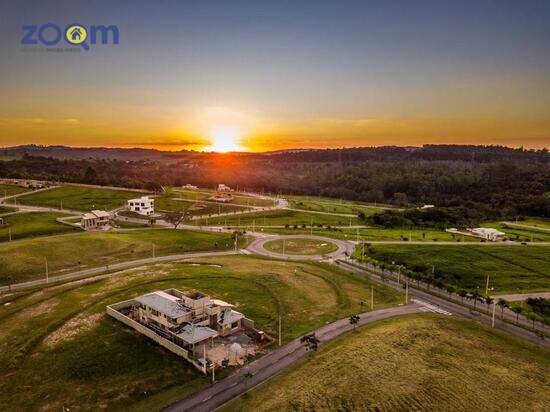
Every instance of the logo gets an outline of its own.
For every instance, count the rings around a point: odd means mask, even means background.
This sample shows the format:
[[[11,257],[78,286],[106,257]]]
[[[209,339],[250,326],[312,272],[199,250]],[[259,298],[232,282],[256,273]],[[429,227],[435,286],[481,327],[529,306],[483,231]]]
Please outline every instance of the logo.
[[[90,46],[111,44],[115,45],[119,44],[119,31],[117,25],[91,25],[88,28],[78,23],[71,23],[63,28],[56,24],[52,23],[47,23],[39,25],[26,25],[22,26],[23,34],[21,41],[21,45],[41,45],[50,47],[57,46],[61,43],[65,43],[70,46],[78,47],[87,51],[90,50]]]

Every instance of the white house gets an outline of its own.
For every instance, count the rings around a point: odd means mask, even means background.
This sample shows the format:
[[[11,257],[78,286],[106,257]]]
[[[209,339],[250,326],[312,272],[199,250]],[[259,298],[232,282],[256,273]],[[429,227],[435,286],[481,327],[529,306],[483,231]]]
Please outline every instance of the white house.
[[[81,228],[85,230],[101,229],[106,228],[109,224],[111,217],[110,213],[105,211],[99,210],[94,210],[89,213],[83,214],[81,218]]]
[[[498,229],[479,227],[481,228],[476,228],[470,229],[470,232],[475,235],[483,238],[490,241],[495,241],[502,240],[505,236],[506,234],[497,230]]]
[[[152,216],[154,213],[154,199],[150,198],[146,196],[140,197],[142,198],[131,199],[127,202],[129,210],[145,216]]]
[[[221,192],[226,191],[231,191],[232,189],[228,186],[224,184],[218,184],[217,189],[217,191]]]

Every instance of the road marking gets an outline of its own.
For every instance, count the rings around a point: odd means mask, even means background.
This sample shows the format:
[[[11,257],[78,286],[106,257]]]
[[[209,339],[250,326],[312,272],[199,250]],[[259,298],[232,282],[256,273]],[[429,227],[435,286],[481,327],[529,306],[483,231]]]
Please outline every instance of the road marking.
[[[249,250],[245,249],[240,249],[240,253],[247,255],[249,255],[252,253]]]
[[[421,311],[426,312],[431,312],[438,313],[446,315],[452,315],[452,313],[433,305],[418,299],[412,299],[412,302],[422,305]]]

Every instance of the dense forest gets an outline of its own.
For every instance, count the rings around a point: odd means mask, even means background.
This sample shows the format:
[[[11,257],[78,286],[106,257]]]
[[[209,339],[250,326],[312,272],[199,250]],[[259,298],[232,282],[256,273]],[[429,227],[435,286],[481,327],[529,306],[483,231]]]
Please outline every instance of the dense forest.
[[[225,154],[186,152],[155,152],[153,157],[129,160],[120,154],[120,159],[113,159],[113,149],[109,149],[109,159],[98,158],[98,149],[94,149],[94,157],[70,159],[70,149],[64,149],[64,158],[37,156],[36,150],[27,152],[18,147],[20,158],[0,162],[0,177],[24,178],[144,188],[158,191],[161,186],[191,184],[210,187],[222,182],[231,186],[267,192],[318,195],[361,201],[390,203],[400,206],[437,205],[435,209],[423,212],[413,209],[402,212],[392,212],[378,217],[378,223],[384,225],[402,225],[411,223],[432,226],[442,222],[460,225],[487,219],[526,216],[550,217],[550,155],[547,150],[512,149],[498,146],[470,146],[430,145],[420,148],[387,147],[297,151],[260,154]],[[4,155],[13,155],[8,149],[4,149]],[[115,149],[122,153],[126,149]]]

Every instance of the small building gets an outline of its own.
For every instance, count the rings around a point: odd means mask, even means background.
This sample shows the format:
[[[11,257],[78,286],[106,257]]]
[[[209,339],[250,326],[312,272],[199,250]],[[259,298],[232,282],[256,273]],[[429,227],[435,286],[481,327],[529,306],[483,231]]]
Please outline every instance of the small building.
[[[100,210],[93,210],[93,211],[83,214],[81,218],[81,228],[85,230],[90,230],[103,229],[108,227],[112,215],[108,212]]]
[[[228,186],[224,184],[218,184],[217,189],[218,192],[223,192],[232,191],[232,189]]]
[[[189,184],[185,184],[187,185],[182,186],[182,189],[193,190],[197,190],[198,188],[199,187]]]
[[[426,204],[421,207],[419,208],[423,210],[426,209],[434,208],[436,206],[431,204],[430,204]]]
[[[469,229],[470,232],[476,236],[480,237],[487,240],[492,241],[504,240],[506,234],[497,230],[498,229],[479,227],[481,228],[477,228]]]
[[[128,207],[129,210],[145,216],[150,216],[154,215],[154,199],[150,198],[147,196],[140,197],[142,198],[131,199],[127,201]]]

